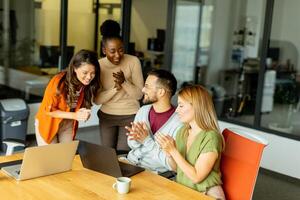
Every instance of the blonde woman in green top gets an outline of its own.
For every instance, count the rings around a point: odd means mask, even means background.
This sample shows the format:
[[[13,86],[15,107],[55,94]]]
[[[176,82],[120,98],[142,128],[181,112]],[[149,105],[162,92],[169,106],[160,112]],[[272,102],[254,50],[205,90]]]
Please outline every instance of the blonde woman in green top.
[[[222,182],[221,180],[220,163],[222,149],[224,148],[224,140],[219,130],[217,119],[212,100],[210,95],[204,87],[197,85],[185,87],[178,92],[178,106],[176,110],[181,120],[185,125],[177,132],[176,141],[171,137],[162,133],[157,133],[156,138],[158,143],[168,156],[168,161],[173,170],[178,172],[177,173],[176,181],[195,190],[202,192],[217,199],[225,200],[225,196],[221,186]]]

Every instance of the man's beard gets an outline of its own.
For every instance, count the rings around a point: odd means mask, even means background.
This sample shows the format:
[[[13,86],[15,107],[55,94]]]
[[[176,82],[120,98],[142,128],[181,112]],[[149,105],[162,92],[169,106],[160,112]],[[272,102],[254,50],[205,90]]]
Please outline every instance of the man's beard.
[[[151,98],[150,99],[148,95],[147,96],[148,98],[144,98],[146,97],[144,93],[143,101],[142,99],[144,105],[145,104],[152,104],[158,101],[157,97],[156,96]]]

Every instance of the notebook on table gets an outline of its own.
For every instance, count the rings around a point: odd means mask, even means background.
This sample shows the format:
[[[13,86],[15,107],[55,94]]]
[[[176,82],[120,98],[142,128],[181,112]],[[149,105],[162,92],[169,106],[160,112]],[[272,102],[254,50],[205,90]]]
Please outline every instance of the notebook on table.
[[[80,141],[79,147],[78,150],[83,166],[88,169],[92,170],[109,175],[115,177],[120,177],[122,176],[129,177],[134,175],[145,170],[145,169],[140,167],[122,162],[119,162],[115,149],[83,141]]]
[[[32,147],[26,148],[23,157],[22,163],[18,164],[14,164],[0,168],[3,172],[17,180],[24,180],[54,174],[63,172],[71,170],[74,158],[78,145],[79,141],[73,141],[71,142],[65,143],[51,144],[43,146]]]

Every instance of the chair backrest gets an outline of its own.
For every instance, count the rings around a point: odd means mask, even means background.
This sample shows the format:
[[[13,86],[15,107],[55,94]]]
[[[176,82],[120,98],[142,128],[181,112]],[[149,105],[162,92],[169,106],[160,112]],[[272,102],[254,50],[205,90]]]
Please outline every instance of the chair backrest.
[[[40,48],[40,56],[41,66],[42,68],[57,67],[59,62],[59,56],[61,55],[61,51],[60,46],[49,46],[41,45]],[[72,57],[73,56],[75,47],[73,46],[67,46],[67,51],[66,53],[67,61],[68,64]]]
[[[255,184],[259,169],[261,157],[265,146],[269,143],[264,139],[257,135],[246,131],[242,129],[231,128],[229,129],[225,129],[222,133],[224,137],[225,141],[225,149],[222,154],[221,165],[222,178],[223,182],[223,187],[227,200],[251,200]]]
[[[15,149],[15,147],[25,147],[25,141],[23,140],[10,138],[7,138],[3,139],[3,144],[7,145],[6,146],[6,152],[5,154],[6,156],[11,155],[14,153]]]

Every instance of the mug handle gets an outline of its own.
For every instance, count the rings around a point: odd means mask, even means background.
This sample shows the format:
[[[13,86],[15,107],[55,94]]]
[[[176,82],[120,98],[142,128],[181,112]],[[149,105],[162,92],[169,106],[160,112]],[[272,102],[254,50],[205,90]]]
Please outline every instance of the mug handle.
[[[116,186],[117,186],[115,182],[112,186],[112,188],[116,190],[117,189]]]

